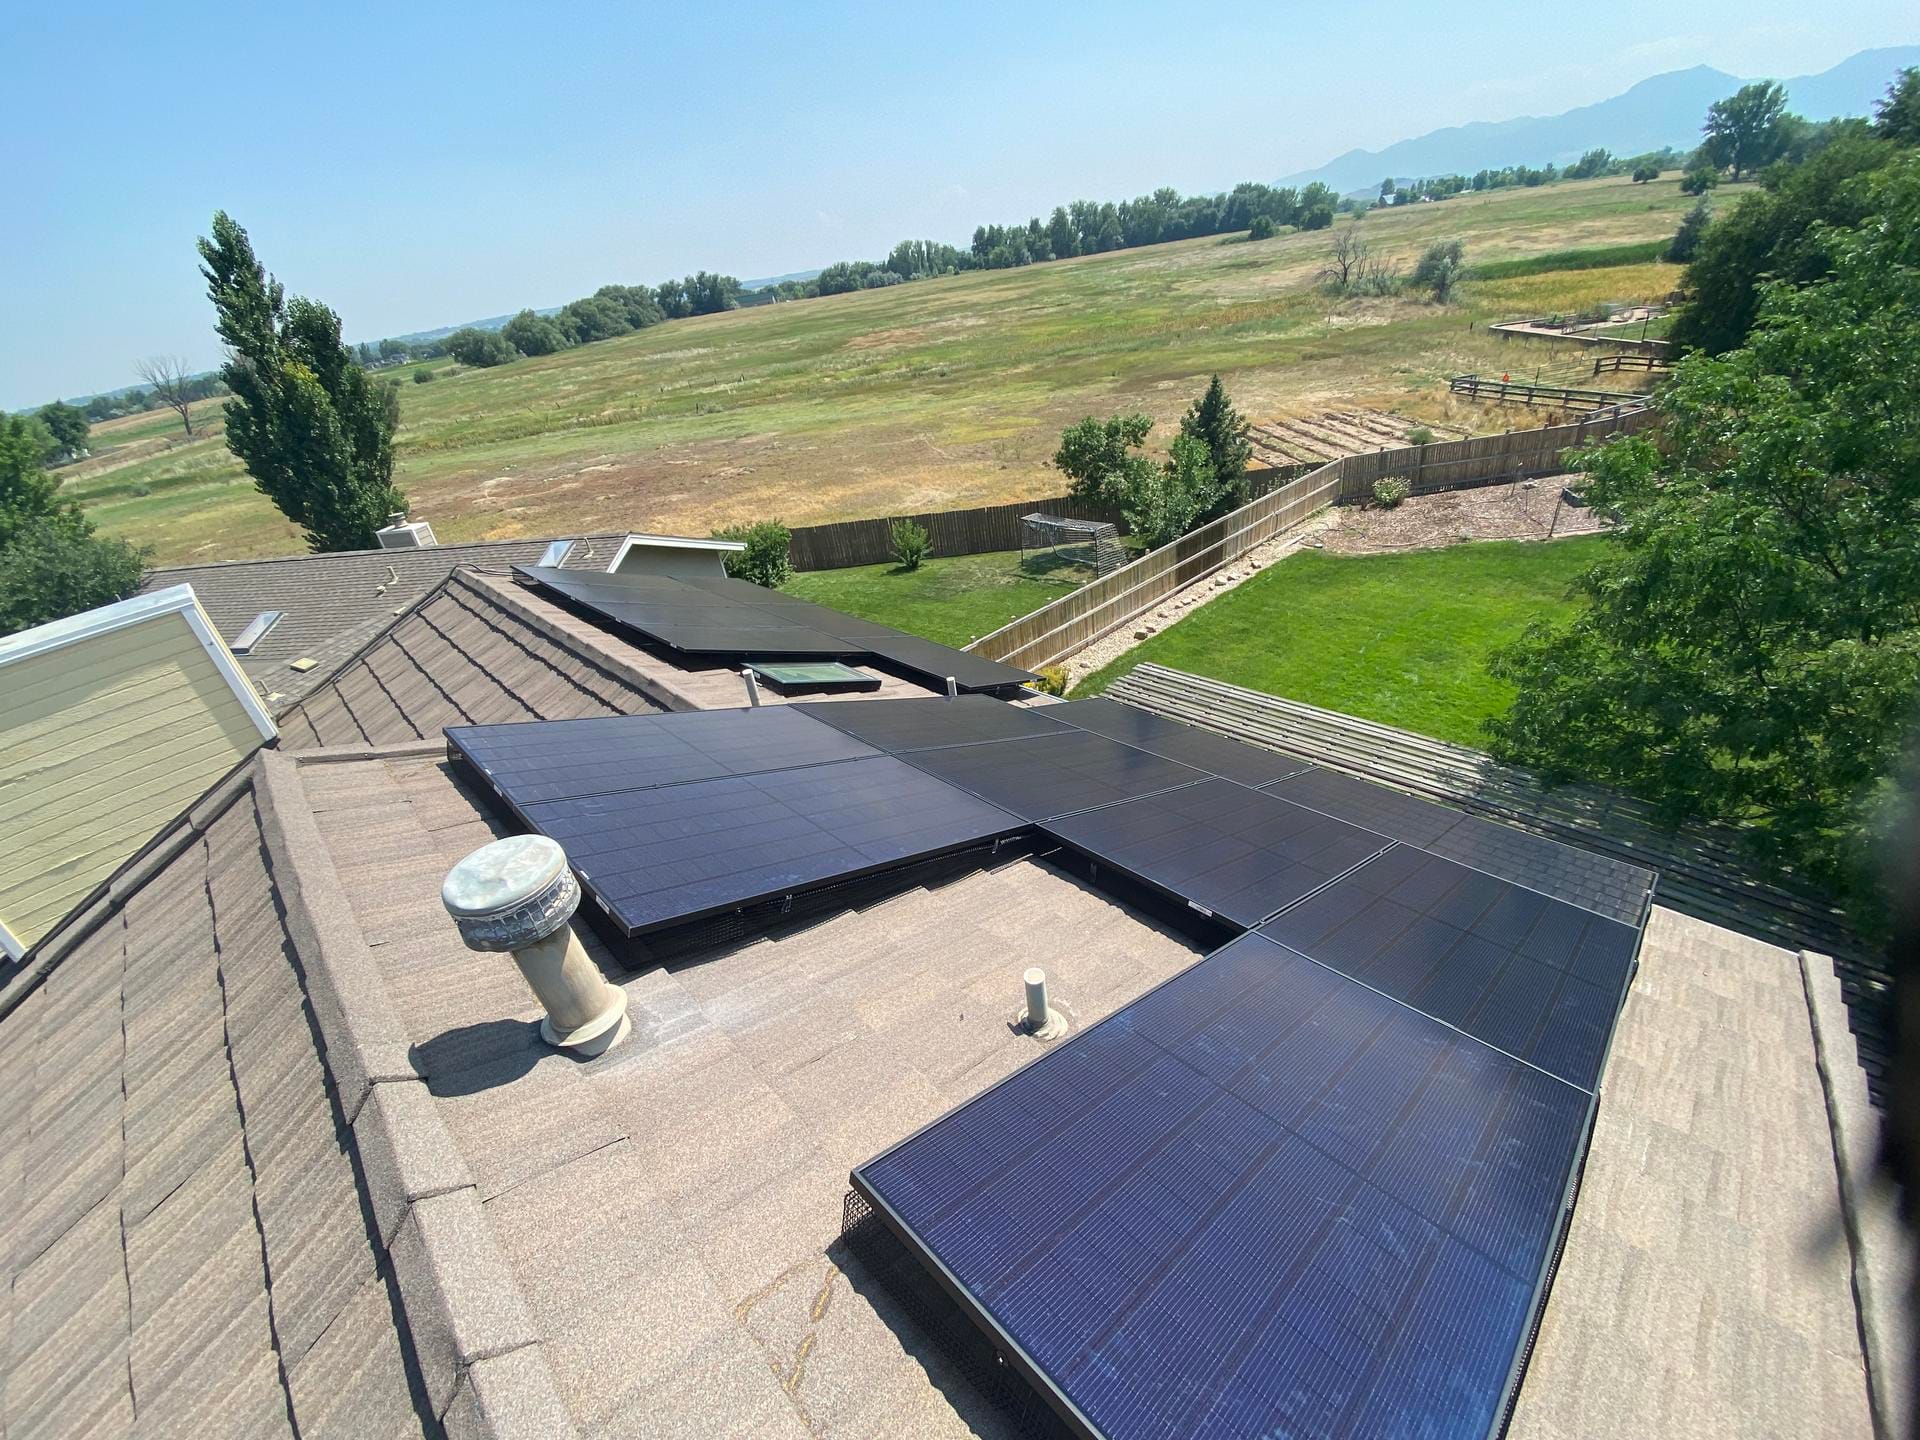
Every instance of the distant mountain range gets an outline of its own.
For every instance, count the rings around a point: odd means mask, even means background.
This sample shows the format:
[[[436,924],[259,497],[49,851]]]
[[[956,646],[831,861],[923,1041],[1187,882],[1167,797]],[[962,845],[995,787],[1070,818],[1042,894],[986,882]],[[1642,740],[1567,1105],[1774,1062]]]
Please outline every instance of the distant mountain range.
[[[1299,186],[1318,180],[1343,193],[1376,187],[1389,174],[1399,181],[1513,165],[1567,164],[1591,148],[1603,146],[1622,156],[1673,146],[1685,150],[1697,144],[1707,108],[1748,82],[1709,66],[1652,76],[1613,98],[1550,116],[1475,123],[1441,129],[1373,151],[1351,150],[1318,168],[1285,177],[1281,184]],[[1865,50],[1819,74],[1785,80],[1791,110],[1815,121],[1846,115],[1868,115],[1898,70],[1920,64],[1920,45]]]

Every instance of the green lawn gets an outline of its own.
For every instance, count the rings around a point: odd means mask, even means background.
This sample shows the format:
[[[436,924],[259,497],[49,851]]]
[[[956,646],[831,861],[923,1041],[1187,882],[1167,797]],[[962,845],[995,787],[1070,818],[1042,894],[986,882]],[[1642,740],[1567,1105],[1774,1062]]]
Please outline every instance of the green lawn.
[[[783,589],[787,592],[957,648],[1062,596],[1089,576],[1084,572],[1057,572],[1059,578],[1039,578],[1021,569],[1019,551],[930,559],[912,573],[889,564],[796,574]]]
[[[1550,542],[1486,542],[1398,555],[1347,557],[1300,551],[1130,651],[1076,686],[1074,698],[1097,694],[1137,664],[1149,661],[1471,746],[1484,747],[1481,721],[1505,711],[1513,691],[1486,673],[1486,658],[1534,619],[1568,615],[1576,604],[1567,594],[1571,580],[1598,557],[1604,539],[1594,537]]]

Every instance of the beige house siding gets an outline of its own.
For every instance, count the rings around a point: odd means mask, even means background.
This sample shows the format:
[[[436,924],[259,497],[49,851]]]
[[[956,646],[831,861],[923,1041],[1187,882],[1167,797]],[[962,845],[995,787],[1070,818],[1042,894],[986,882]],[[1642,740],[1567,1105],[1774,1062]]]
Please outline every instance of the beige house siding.
[[[260,727],[192,623],[198,609],[171,609],[0,665],[0,833],[8,842],[0,853],[0,918],[19,945],[30,946],[112,871],[263,741]]]

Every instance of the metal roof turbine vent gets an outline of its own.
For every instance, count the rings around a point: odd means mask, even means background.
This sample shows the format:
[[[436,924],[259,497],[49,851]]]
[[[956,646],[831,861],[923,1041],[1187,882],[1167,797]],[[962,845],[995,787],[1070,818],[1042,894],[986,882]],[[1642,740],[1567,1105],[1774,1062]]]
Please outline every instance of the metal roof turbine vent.
[[[387,525],[376,532],[380,547],[386,549],[422,548],[436,545],[437,541],[428,522],[408,522],[406,511],[391,513]]]
[[[539,1029],[545,1042],[589,1058],[605,1052],[630,1034],[626,992],[605,980],[569,926],[581,894],[562,847],[545,836],[523,835],[495,841],[466,856],[445,878],[442,900],[471,950],[510,952],[546,1014]]]

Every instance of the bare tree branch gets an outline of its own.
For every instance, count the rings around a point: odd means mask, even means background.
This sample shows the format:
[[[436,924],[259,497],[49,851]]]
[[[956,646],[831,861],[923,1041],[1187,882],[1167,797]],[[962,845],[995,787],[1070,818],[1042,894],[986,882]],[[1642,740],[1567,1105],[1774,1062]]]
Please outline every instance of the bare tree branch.
[[[1371,248],[1361,231],[1360,225],[1357,221],[1352,225],[1335,233],[1328,263],[1321,272],[1320,278],[1342,294],[1349,290],[1371,254]]]
[[[193,397],[190,384],[191,378],[185,359],[171,356],[156,356],[135,362],[135,371],[162,402],[179,414],[189,439],[194,435],[190,409]]]

